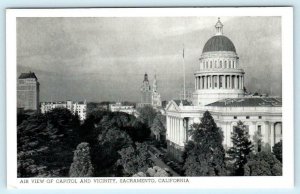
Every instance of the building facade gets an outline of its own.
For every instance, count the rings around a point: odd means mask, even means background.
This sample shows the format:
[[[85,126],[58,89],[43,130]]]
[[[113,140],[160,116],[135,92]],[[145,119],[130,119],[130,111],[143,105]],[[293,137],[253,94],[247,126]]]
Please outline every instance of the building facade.
[[[151,88],[150,83],[148,78],[148,74],[146,72],[144,75],[144,79],[140,90],[141,92],[141,99],[140,103],[137,104],[138,107],[151,106],[155,108],[159,108],[162,106],[161,97],[157,90],[157,83],[156,74],[154,77],[152,91]]]
[[[132,115],[136,116],[136,111],[134,107],[135,106],[129,105],[122,105],[122,103],[120,102],[118,102],[114,104],[109,104],[109,110],[112,112],[122,112]]]
[[[157,83],[156,74],[154,77],[152,91],[152,105],[154,108],[158,108],[162,106],[161,97],[157,90]]]
[[[20,73],[22,74],[18,77],[17,84],[17,107],[18,109],[31,110],[39,111],[39,95],[40,85],[36,76],[34,72],[30,72],[28,73]]]
[[[216,30],[216,34],[207,41],[203,49],[199,64],[199,70],[194,73],[195,79],[195,90],[193,94],[193,101],[189,102],[185,100],[174,100],[170,101],[166,108],[167,122],[167,130],[168,152],[176,159],[181,159],[181,155],[185,145],[190,139],[188,132],[190,130],[193,123],[199,123],[202,116],[205,111],[209,111],[212,115],[218,127],[222,129],[224,137],[223,145],[225,149],[232,146],[231,138],[231,134],[238,121],[242,121],[245,124],[251,139],[256,135],[262,136],[262,149],[271,150],[275,143],[279,142],[282,137],[282,99],[278,97],[272,97],[250,96],[245,94],[244,89],[244,82],[245,74],[244,70],[239,67],[239,58],[236,52],[235,46],[229,38],[223,35],[223,25],[219,19],[215,26]]]
[[[80,121],[84,121],[86,119],[86,115],[87,105],[86,101],[78,102],[74,102],[69,100],[67,101],[49,102],[42,102],[41,105],[41,113],[43,114],[52,110],[56,108],[65,108],[71,111],[71,113],[75,115],[76,113],[79,117]]]

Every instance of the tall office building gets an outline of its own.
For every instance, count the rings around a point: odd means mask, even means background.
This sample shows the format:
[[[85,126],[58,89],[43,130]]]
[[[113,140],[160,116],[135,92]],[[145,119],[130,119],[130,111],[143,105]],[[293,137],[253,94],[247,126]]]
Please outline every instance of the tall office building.
[[[31,72],[27,73],[21,73],[21,74],[18,79],[17,84],[17,108],[20,108],[26,110],[34,110],[39,111],[39,87],[40,85],[36,76],[34,72]]]

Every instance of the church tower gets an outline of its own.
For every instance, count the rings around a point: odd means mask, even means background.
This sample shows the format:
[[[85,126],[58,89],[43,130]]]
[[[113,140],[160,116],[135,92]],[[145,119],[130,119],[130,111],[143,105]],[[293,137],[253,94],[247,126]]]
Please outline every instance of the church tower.
[[[155,74],[153,82],[152,93],[152,106],[156,108],[161,107],[161,97],[157,90],[157,83],[156,74]]]
[[[151,89],[150,84],[149,82],[147,73],[144,74],[144,79],[140,90],[141,92],[141,102],[139,104],[140,106],[151,105]]]
[[[223,25],[219,17],[215,26],[216,30],[216,34],[207,41],[203,49],[201,57],[200,56],[199,70],[194,73],[195,79],[195,91],[193,94],[193,104],[196,106],[204,106],[211,103],[222,99],[229,98],[236,98],[244,96],[244,70],[239,68],[239,58],[236,52],[236,48],[232,42],[229,38],[223,35]]]

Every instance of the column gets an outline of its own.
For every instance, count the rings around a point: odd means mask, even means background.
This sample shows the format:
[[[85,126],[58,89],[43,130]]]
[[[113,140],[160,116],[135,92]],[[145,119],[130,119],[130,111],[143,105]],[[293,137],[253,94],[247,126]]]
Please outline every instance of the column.
[[[230,87],[230,76],[227,75],[226,77],[227,79],[227,89],[231,88]]]
[[[201,89],[202,89],[202,83],[201,76],[199,76],[198,79],[199,83],[198,84],[198,88]]]
[[[167,120],[167,126],[166,139],[170,139],[168,138],[169,136],[169,132],[170,126],[169,122],[169,118],[168,114],[166,118]]]
[[[173,135],[174,139],[173,137],[175,143],[176,141],[176,117],[173,117]]]
[[[175,130],[176,134],[176,141],[178,145],[179,143],[179,134],[180,136],[179,129],[179,120],[180,119],[176,118],[176,132]]]
[[[208,80],[209,82],[209,77],[207,76],[205,76],[206,80],[206,89],[210,88],[209,87]]]
[[[180,118],[180,136],[179,143],[182,147],[183,145],[184,140],[183,136],[184,132],[183,131],[184,127],[183,129],[184,125],[183,127],[183,120],[184,119]]]
[[[237,76],[235,74],[234,79],[234,89],[237,89]]]
[[[217,78],[216,82],[217,80],[217,89],[219,89],[219,75],[216,76]]]
[[[200,82],[200,87],[198,88],[203,89],[203,81],[202,76],[199,76],[199,81],[200,79],[199,84]]]
[[[212,80],[212,89],[214,89],[214,85],[215,81],[214,82],[215,78],[214,75],[211,76]]]
[[[172,138],[172,129],[171,131],[172,128],[171,117],[169,117],[169,133],[168,136],[170,141]]]
[[[197,90],[197,77],[195,77],[195,84],[194,82],[195,86],[195,90]]]
[[[224,90],[226,87],[225,75],[223,75],[222,79],[223,77],[222,82],[223,82],[222,85]]]
[[[176,140],[177,144],[180,142],[178,141],[179,139],[179,120],[180,119],[176,118]]]
[[[230,75],[229,78],[230,82],[229,80],[230,85],[230,89],[232,89],[232,75]]]
[[[187,140],[186,137],[188,122],[188,118],[184,119],[183,117],[183,142],[184,144]]]
[[[174,119],[174,117],[172,117],[172,140],[174,143],[175,139],[175,132],[174,134],[175,130]]]
[[[204,89],[207,89],[207,76],[204,76]]]
[[[240,89],[244,89],[244,76],[241,76],[241,84],[242,88]]]
[[[271,124],[270,128],[271,130],[270,134],[271,142],[270,140],[271,151],[274,145],[275,136],[275,132],[274,123],[270,122],[270,126]]]
[[[173,132],[172,127],[173,129],[172,117],[170,117],[170,138],[168,139],[173,140]]]

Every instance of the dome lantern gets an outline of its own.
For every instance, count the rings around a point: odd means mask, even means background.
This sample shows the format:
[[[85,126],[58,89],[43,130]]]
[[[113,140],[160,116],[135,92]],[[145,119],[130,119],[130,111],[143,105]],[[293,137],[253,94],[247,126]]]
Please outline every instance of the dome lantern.
[[[223,25],[220,20],[220,18],[218,18],[218,20],[215,26],[216,30],[216,35],[223,35]]]

